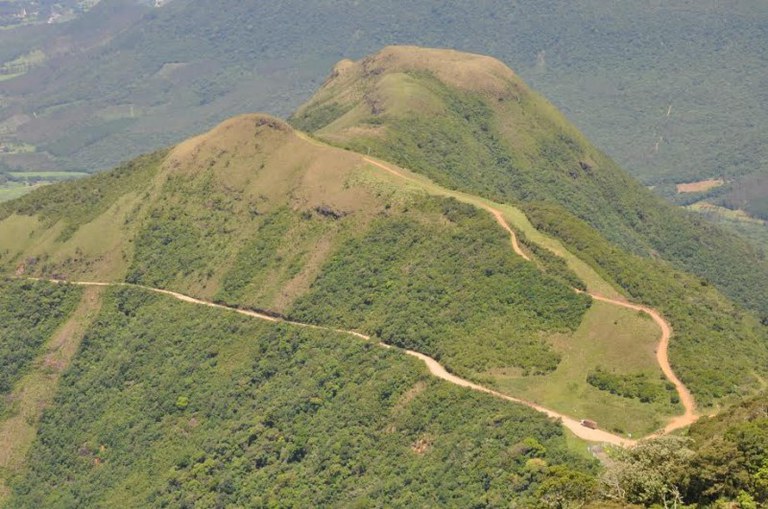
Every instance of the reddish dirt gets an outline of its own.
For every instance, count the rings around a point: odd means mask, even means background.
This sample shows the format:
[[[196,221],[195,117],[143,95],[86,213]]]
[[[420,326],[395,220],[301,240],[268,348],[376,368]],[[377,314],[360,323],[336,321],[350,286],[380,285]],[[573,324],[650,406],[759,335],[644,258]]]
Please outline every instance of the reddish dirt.
[[[664,434],[689,425],[696,421],[699,416],[696,412],[695,400],[690,392],[674,372],[669,362],[668,355],[669,342],[672,335],[672,329],[669,323],[654,309],[641,305],[609,298],[596,294],[588,294],[594,299],[642,312],[650,316],[660,328],[662,333],[656,352],[657,361],[666,378],[674,385],[684,409],[684,414],[674,418],[665,426],[663,432],[654,434],[653,436]]]

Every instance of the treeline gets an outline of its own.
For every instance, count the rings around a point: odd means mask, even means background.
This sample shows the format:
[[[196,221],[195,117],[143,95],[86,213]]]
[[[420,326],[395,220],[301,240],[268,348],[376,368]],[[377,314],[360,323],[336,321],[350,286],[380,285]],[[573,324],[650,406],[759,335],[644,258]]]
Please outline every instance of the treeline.
[[[723,508],[734,507],[745,509],[757,509],[768,505],[768,400],[764,394],[712,418],[704,418],[692,426],[687,437],[666,437],[644,442],[631,449],[614,451],[611,463],[600,477],[600,494],[604,498],[624,505],[633,504],[644,506]]]
[[[26,470],[14,480],[10,507],[267,507],[271,506],[444,507],[550,507],[549,500],[583,500],[595,494],[595,463],[569,453],[561,426],[535,411],[433,379],[418,360],[347,335],[263,322],[217,309],[200,308],[134,288],[111,289],[71,368],[65,373],[53,406],[45,412]]]
[[[598,367],[587,375],[587,382],[596,388],[627,398],[635,398],[644,403],[651,403],[667,398],[673,404],[679,403],[679,398],[676,393],[674,385],[669,382],[663,384],[653,380],[645,373],[627,374],[621,374],[609,371],[601,367]]]

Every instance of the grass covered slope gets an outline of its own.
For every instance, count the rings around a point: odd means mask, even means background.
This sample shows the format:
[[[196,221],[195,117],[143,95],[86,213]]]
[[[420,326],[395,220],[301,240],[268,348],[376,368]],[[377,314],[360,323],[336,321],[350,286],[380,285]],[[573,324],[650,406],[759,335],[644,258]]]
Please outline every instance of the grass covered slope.
[[[593,228],[564,211],[561,207],[544,204],[530,204],[526,209],[531,222],[540,230],[559,238],[572,253],[593,267],[608,281],[625,292],[632,299],[646,303],[658,309],[671,323],[674,333],[670,348],[670,358],[677,373],[695,393],[699,404],[707,405],[724,396],[739,397],[749,394],[762,385],[768,363],[768,329],[754,314],[742,310],[727,299],[706,281],[679,271],[666,262],[628,254],[609,243]]]
[[[743,240],[663,202],[634,180],[594,147],[546,101],[529,89],[514,73],[496,59],[459,52],[408,47],[390,47],[357,62],[341,61],[316,95],[293,115],[291,122],[329,142],[376,155],[423,174],[448,187],[474,193],[499,201],[523,202],[540,201],[562,204],[568,211],[595,227],[604,237],[630,251],[645,256],[661,256],[682,269],[712,281],[732,299],[768,316],[768,264],[760,253]]]
[[[433,380],[417,360],[345,335],[271,324],[215,309],[200,309],[137,289],[110,290],[52,407],[43,420],[27,471],[14,481],[11,507],[70,506],[208,506],[333,505],[354,503],[359,506],[507,506],[513,501],[529,507],[551,492],[559,495],[565,487],[590,486],[590,465],[568,453],[561,428],[536,412]]]
[[[0,261],[9,270],[64,279],[121,281],[177,291],[231,305],[282,313],[298,320],[359,330],[441,359],[449,368],[472,377],[491,368],[514,366],[532,373],[551,372],[560,361],[545,339],[554,334],[569,334],[578,328],[590,300],[572,292],[564,266],[560,276],[546,274],[511,252],[508,235],[487,212],[450,198],[427,196],[424,190],[383,183],[360,155],[304,140],[285,123],[267,116],[240,116],[167,152],[159,153],[93,178],[45,189],[4,206],[0,228],[20,230],[30,241],[20,246],[9,245]]]
[[[669,418],[682,413],[674,387],[670,388],[658,365],[655,355],[660,330],[648,316],[613,305],[595,301],[574,333],[553,336],[548,342],[560,359],[556,369],[548,373],[531,376],[517,369],[492,369],[484,374],[494,386],[509,394],[516,394],[572,416],[588,417],[598,422],[602,428],[624,435],[629,433],[634,437],[642,437],[663,428]],[[692,386],[698,391],[701,385],[693,382]]]

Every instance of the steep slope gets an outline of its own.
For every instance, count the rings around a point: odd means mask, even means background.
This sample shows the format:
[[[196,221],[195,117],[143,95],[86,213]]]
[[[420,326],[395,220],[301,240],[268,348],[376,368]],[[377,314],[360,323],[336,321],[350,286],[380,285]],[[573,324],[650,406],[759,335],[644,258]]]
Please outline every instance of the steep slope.
[[[72,287],[56,287],[42,283],[6,281],[0,280],[0,365],[3,369],[0,373],[0,419],[13,410],[13,401],[6,398],[18,380],[27,372],[43,345],[74,309],[80,294],[80,290]]]
[[[700,507],[764,507],[768,500],[768,410],[768,400],[764,393],[723,412],[718,416],[703,419],[691,427],[687,437],[672,437],[646,442],[631,450],[617,451],[611,464],[601,476],[602,492],[625,507],[633,503],[647,507],[667,503],[674,499],[680,505]]]
[[[0,264],[19,275],[91,281],[123,281],[164,288],[251,309],[262,309],[312,322],[360,330],[440,359],[453,370],[470,376],[493,368],[514,366],[531,374],[553,370],[560,357],[547,342],[549,335],[575,331],[590,306],[589,298],[575,294],[561,274],[543,272],[510,251],[507,235],[489,214],[472,206],[381,182],[361,155],[310,143],[296,135],[287,124],[269,117],[255,115],[236,118],[165,153],[145,157],[115,171],[84,180],[45,188],[2,207],[0,226]]]
[[[10,492],[8,482],[24,468],[30,448],[34,442],[42,413],[53,403],[61,375],[69,366],[77,351],[84,334],[99,305],[100,288],[88,288],[83,291],[76,287],[29,281],[1,281],[0,296],[3,327],[0,331],[0,364],[3,374],[0,383],[0,507],[4,507]],[[76,303],[81,294],[80,303]]]
[[[530,507],[548,493],[559,494],[556,481],[579,480],[590,495],[592,464],[568,452],[561,427],[534,411],[432,379],[417,359],[339,334],[265,322],[214,309],[203,309],[140,289],[122,288],[108,291],[101,309],[39,430],[27,467],[15,480],[9,507],[130,506],[336,506],[354,503],[360,506],[506,506],[515,502]]]
[[[357,62],[341,61],[316,95],[293,115],[291,122],[325,140],[366,153],[372,153],[419,172],[448,187],[476,193],[498,201],[556,203],[594,227],[609,240],[637,255],[662,257],[678,267],[715,283],[728,297],[768,317],[768,263],[760,253],[738,237],[710,225],[696,217],[669,206],[631,178],[591,144],[546,101],[529,89],[511,70],[495,59],[447,50],[435,50],[411,47],[391,47]]]
[[[607,307],[590,308],[589,299],[574,293],[571,286],[619,295],[592,270],[571,256],[566,264],[546,252],[551,249],[565,257],[568,253],[532,230],[519,212],[430,184],[401,178],[403,172],[356,154],[315,143],[296,134],[283,122],[263,115],[240,116],[171,150],[147,156],[106,174],[43,189],[0,208],[0,263],[15,274],[89,281],[124,281],[173,290],[228,304],[286,315],[297,320],[361,331],[383,341],[429,354],[460,375],[504,388],[509,373],[540,386],[548,380],[539,376],[559,368],[574,334],[584,334],[583,323],[605,323],[612,315]],[[640,402],[575,381],[582,387],[578,401],[592,402],[586,407],[562,406],[553,399],[554,407],[570,415],[588,412],[613,429],[644,434],[664,426],[665,417],[678,413],[658,379],[661,375],[652,350],[660,333],[627,318],[623,340],[643,343],[644,354],[622,368],[615,364],[620,347],[602,339],[594,356],[578,367],[577,378],[605,365],[622,375],[651,377],[650,387],[662,398],[660,402]],[[704,404],[737,391],[746,391],[755,383],[751,369],[761,374],[762,350],[755,345],[755,328],[738,315],[724,320],[723,332],[752,346],[732,358],[751,370],[715,370],[692,355],[673,355],[672,364],[690,375],[683,378]],[[537,260],[531,264],[510,250],[506,231],[497,225],[502,210],[537,241],[528,243]],[[680,322],[679,335],[687,345],[693,341],[691,327]],[[703,344],[708,352],[716,352],[719,336]]]

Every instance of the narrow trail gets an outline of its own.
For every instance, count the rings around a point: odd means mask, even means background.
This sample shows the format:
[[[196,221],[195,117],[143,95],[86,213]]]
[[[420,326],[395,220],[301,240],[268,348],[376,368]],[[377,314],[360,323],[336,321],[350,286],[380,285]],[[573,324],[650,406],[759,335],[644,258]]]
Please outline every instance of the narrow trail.
[[[655,433],[649,436],[654,437],[688,426],[697,420],[699,416],[696,412],[695,400],[690,392],[674,372],[669,362],[668,352],[672,329],[670,325],[661,315],[658,311],[649,307],[622,300],[609,298],[598,294],[576,290],[579,293],[585,293],[594,299],[618,306],[642,312],[651,317],[661,330],[661,335],[656,352],[656,359],[664,375],[674,386],[684,410],[684,414],[673,418],[660,432]],[[509,225],[500,210],[488,205],[479,205],[492,214],[499,225],[509,233],[513,251],[527,261],[531,261],[531,259],[520,246],[516,234]],[[419,181],[395,169],[388,165],[365,156],[364,161],[378,168],[386,171],[408,181],[418,183]],[[523,402],[531,406],[536,406],[527,402]],[[546,409],[540,409],[546,413]],[[511,398],[515,401],[521,400]]]

